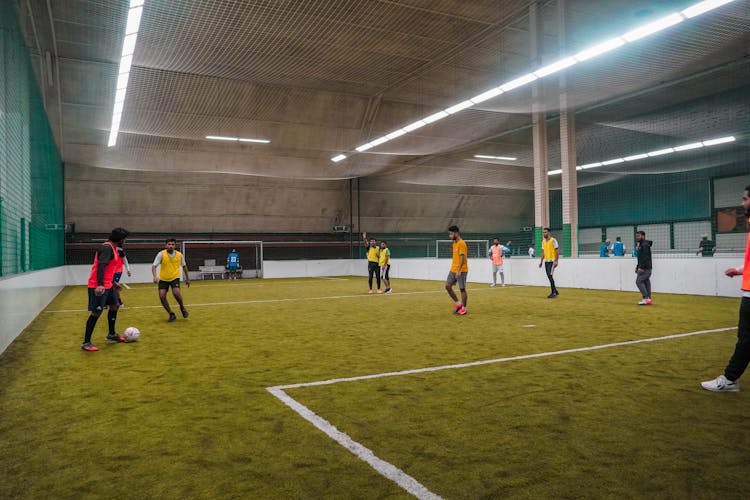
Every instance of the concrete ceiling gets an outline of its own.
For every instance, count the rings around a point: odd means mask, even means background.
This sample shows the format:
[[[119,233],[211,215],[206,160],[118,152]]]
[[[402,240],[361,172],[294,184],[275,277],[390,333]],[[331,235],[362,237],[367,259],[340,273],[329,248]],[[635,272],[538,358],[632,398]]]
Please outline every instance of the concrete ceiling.
[[[336,164],[330,158],[566,55],[693,4],[698,0],[565,0],[565,50],[560,48],[558,1],[515,0],[146,0],[118,142],[114,148],[107,144],[128,0],[18,0],[18,6],[54,133],[65,162],[96,167],[135,170],[227,173],[285,178],[328,179],[388,175],[398,182],[431,185],[459,185],[522,189],[532,189],[531,105],[550,116],[550,169],[560,166],[555,117],[560,109],[560,80],[553,76],[541,80],[535,97],[529,84]],[[735,150],[747,147],[750,134],[750,0],[739,0],[566,71],[568,105],[577,112],[579,164],[725,135],[736,135]],[[529,13],[531,3],[538,4],[543,28],[540,59],[532,58]],[[205,140],[207,134],[271,139],[268,145],[248,145]],[[651,159],[637,167],[679,171],[681,161]],[[517,161],[476,161],[474,154],[513,156]],[[582,185],[613,176],[582,171]]]

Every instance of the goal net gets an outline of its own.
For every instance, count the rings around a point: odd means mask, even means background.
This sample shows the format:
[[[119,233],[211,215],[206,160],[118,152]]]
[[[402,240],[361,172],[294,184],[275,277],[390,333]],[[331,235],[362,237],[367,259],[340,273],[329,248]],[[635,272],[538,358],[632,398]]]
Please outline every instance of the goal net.
[[[476,257],[486,258],[489,247],[489,241],[485,240],[463,240],[466,242],[468,250],[468,258],[478,258]],[[435,256],[438,258],[452,258],[452,248],[453,240],[436,240],[435,251]]]
[[[192,241],[182,241],[181,250],[188,265],[188,270],[200,273],[201,279],[217,279],[230,277],[227,270],[228,255],[234,250],[239,256],[239,262],[236,277],[243,278],[263,278],[263,241],[220,241],[194,240]]]

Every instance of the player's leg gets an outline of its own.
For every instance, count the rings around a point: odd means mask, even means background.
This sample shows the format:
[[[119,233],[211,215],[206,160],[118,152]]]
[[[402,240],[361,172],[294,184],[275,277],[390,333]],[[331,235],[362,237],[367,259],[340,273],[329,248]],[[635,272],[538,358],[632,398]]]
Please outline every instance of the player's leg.
[[[648,305],[650,295],[649,294],[648,284],[651,272],[650,270],[643,270],[637,274],[636,285],[638,289],[642,296],[642,300],[637,305]]]
[[[390,283],[389,274],[390,265],[386,265],[385,267],[384,265],[385,272],[384,270],[383,278],[385,286],[385,293],[390,293],[391,291]]]
[[[501,286],[505,287],[504,274],[504,267],[502,266],[498,266],[498,271],[500,275],[501,281]]]
[[[183,318],[187,318],[189,314],[184,305],[183,299],[181,291],[179,278],[178,279],[170,283],[173,295],[179,305]]]
[[[739,386],[738,379],[742,376],[750,362],[750,298],[744,296],[741,300],[737,335],[738,339],[732,356],[722,375],[713,380],[702,382],[701,386],[705,389],[718,392],[735,392],[739,390]]]
[[[558,295],[553,276],[554,268],[554,262],[545,262],[545,271],[549,280],[551,288],[551,292],[548,298],[553,298]]]
[[[91,311],[86,323],[84,338],[81,348],[85,351],[93,352],[98,351],[98,348],[91,343],[92,335],[96,324],[106,304],[103,296],[95,295],[95,288],[88,288],[88,310]]]
[[[493,287],[496,286],[497,264],[496,266],[493,262],[492,267],[492,281],[490,285]]]
[[[458,283],[461,295],[462,303],[462,307],[458,314],[462,315],[466,314],[466,309],[467,305],[468,297],[466,289],[466,282],[468,273],[459,273],[458,278]]]
[[[176,317],[171,308],[167,298],[167,293],[170,286],[170,282],[159,280],[158,285],[158,293],[160,301],[162,305],[169,315],[168,322],[175,321]]]
[[[369,293],[373,293],[373,283],[374,273],[376,272],[377,264],[373,262],[369,261],[368,262],[368,277]]]
[[[104,295],[106,296],[105,300],[108,307],[107,320],[108,318],[108,334],[106,337],[107,340],[117,342],[125,342],[125,339],[116,333],[115,328],[117,316],[119,308],[119,303],[118,298],[114,290],[115,286],[110,289],[106,290]]]

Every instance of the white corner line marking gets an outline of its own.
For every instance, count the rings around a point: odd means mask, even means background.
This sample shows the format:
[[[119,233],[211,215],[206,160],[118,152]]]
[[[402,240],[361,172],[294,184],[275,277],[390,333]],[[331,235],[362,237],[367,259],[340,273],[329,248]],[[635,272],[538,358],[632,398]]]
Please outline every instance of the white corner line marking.
[[[409,493],[420,499],[431,500],[441,500],[441,497],[433,493],[415,479],[391,463],[381,459],[374,454],[372,450],[355,441],[349,436],[339,430],[329,422],[291,397],[279,387],[270,387],[266,389],[273,395],[335,441],[348,450],[358,458],[368,464],[380,474],[395,483]]]
[[[380,474],[419,499],[439,500],[443,498],[429,490],[415,479],[394,465],[376,456],[373,451],[359,443],[286,393],[285,389],[299,388],[398,376],[477,366],[505,362],[604,349],[614,347],[666,340],[731,330],[737,327],[722,328],[677,334],[570,349],[464,363],[392,372],[303,383],[267,387],[266,390],[278,399],[350,452],[368,464]]]

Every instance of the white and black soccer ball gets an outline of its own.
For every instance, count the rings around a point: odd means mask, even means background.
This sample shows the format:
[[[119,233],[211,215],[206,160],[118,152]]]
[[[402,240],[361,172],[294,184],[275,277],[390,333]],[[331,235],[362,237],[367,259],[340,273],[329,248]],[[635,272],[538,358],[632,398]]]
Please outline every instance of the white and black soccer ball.
[[[134,342],[138,340],[140,336],[140,330],[135,327],[130,327],[126,328],[123,334],[126,342]]]

